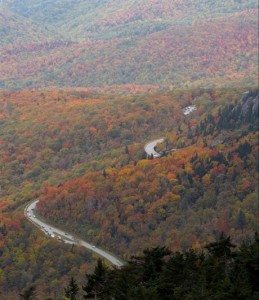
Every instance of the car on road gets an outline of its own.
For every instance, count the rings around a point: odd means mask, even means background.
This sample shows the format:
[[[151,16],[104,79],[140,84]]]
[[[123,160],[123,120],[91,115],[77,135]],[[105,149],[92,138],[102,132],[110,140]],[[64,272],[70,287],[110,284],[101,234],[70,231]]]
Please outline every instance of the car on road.
[[[96,246],[92,245],[92,248],[96,248]]]

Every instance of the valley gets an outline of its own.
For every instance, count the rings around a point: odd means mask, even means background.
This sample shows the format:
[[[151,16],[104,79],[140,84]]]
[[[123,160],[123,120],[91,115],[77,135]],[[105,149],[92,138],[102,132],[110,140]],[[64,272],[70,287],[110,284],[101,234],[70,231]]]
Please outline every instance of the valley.
[[[257,299],[259,294],[257,259],[258,254],[258,111],[258,9],[256,0],[124,0],[74,0],[0,0],[0,299],[9,300],[27,299],[31,300],[132,299],[174,300],[193,299]]]

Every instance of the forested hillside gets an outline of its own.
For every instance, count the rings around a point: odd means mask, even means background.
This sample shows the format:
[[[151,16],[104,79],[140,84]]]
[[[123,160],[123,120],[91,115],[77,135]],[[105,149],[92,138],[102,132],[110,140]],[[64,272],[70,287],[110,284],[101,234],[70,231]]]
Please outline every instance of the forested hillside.
[[[48,238],[26,220],[23,211],[26,204],[37,197],[44,182],[58,185],[65,181],[75,177],[81,176],[91,169],[102,172],[105,168],[122,166],[129,163],[133,164],[144,156],[143,150],[143,140],[152,139],[152,135],[168,129],[169,120],[177,121],[181,116],[181,105],[174,96],[157,91],[157,87],[130,86],[120,87],[114,86],[101,91],[97,89],[58,90],[24,91],[13,93],[5,91],[1,93],[0,102],[0,175],[0,287],[1,293],[0,298],[16,300],[18,293],[32,284],[36,284],[39,299],[49,296],[54,298],[61,296],[65,285],[70,276],[75,276],[83,278],[85,273],[92,270],[94,260],[87,250],[65,245],[57,241]],[[132,153],[130,158],[126,152],[127,146]],[[187,95],[184,101],[188,101]],[[162,120],[168,120],[165,124]]]
[[[13,13],[6,8],[0,6],[0,35],[1,47],[7,47],[14,44],[18,47],[26,42],[30,41],[30,43],[42,43],[48,40],[50,33],[46,30],[40,28],[33,22],[25,18]]]
[[[197,298],[212,299],[255,299],[259,293],[254,280],[259,269],[255,263],[258,253],[258,235],[254,239],[258,218],[258,10],[256,0],[92,0],[0,0],[0,299],[8,300],[27,299],[63,299],[64,294],[74,300],[83,296],[101,299],[166,299],[170,293],[177,299]],[[120,270],[115,270],[99,261],[94,271],[97,254],[102,255],[117,266],[121,266],[123,261],[130,262]],[[145,145],[155,144],[157,139],[163,140],[151,150],[159,152],[148,156],[144,149]],[[78,289],[78,298],[73,298],[70,291]],[[231,243],[235,244],[238,250],[234,251]]]
[[[256,102],[256,93],[250,93],[240,101],[244,89],[204,89],[161,91],[155,86],[112,86],[106,90],[94,89],[52,89],[36,91],[1,92],[1,130],[0,134],[1,170],[1,231],[1,290],[10,298],[31,283],[36,283],[41,294],[47,296],[49,292],[60,294],[69,276],[83,274],[87,268],[91,271],[93,259],[89,265],[89,257],[85,250],[77,250],[48,239],[28,224],[23,215],[24,204],[40,196],[39,212],[48,220],[85,238],[124,256],[130,255],[152,245],[165,244],[172,249],[200,248],[203,244],[212,240],[221,230],[233,235],[235,242],[239,243],[253,235],[256,222],[256,176],[255,163],[257,122],[255,118]],[[170,155],[159,160],[146,160],[143,145],[152,138],[166,136],[166,144],[160,147],[180,149]],[[182,109],[189,104],[197,105],[197,111],[189,116],[184,116]],[[62,260],[65,255],[71,256],[65,269],[62,262],[57,263],[56,256]],[[44,257],[41,274],[36,264],[40,257]],[[52,274],[51,284],[46,284],[47,274]],[[228,115],[229,125],[223,122]],[[52,255],[50,249],[57,251],[56,255]],[[22,277],[19,270],[26,270]]]
[[[193,119],[185,119],[168,135],[167,144],[180,148],[166,157],[156,160],[140,160],[120,168],[107,168],[98,172],[88,172],[84,177],[69,181],[57,187],[47,185],[43,188],[38,207],[40,214],[63,227],[72,229],[76,232],[100,245],[105,245],[117,253],[123,255],[138,251],[149,246],[154,246],[165,243],[172,250],[183,250],[190,247],[199,248],[223,230],[227,234],[232,234],[235,242],[240,243],[253,235],[256,228],[257,194],[257,173],[256,160],[258,147],[257,143],[258,109],[258,96],[257,91],[247,94],[235,104],[226,104],[217,109],[213,110],[212,114],[205,113],[201,121]],[[130,162],[131,151],[127,149],[126,153]],[[219,101],[218,97],[212,94],[213,101]]]
[[[37,287],[37,299],[44,299],[47,297],[53,297],[63,294],[63,290],[71,276],[77,276],[83,278],[86,272],[90,272],[94,258],[90,253],[81,248],[64,245],[57,241],[46,238],[25,219],[22,209],[11,213],[7,212],[8,208],[9,202],[1,199],[0,204],[0,298],[6,300],[13,300],[20,299],[19,294],[34,283]]]
[[[133,35],[145,35],[168,28],[172,24],[187,24],[199,19],[208,19],[220,16],[228,16],[249,9],[256,7],[256,1],[252,0],[242,1],[235,1],[231,0],[227,2],[220,0],[189,0],[183,1],[159,0],[134,0],[118,1],[101,0],[87,1],[79,0],[75,1],[61,0],[50,1],[36,0],[12,0],[8,2],[7,6],[16,13],[31,19],[44,26],[74,40],[89,38],[97,38],[106,39],[112,37],[130,37]]]
[[[2,10],[9,9],[17,15],[17,25],[14,29],[9,18],[3,28],[4,34],[0,49],[1,87],[14,89],[24,87],[63,86],[100,86],[129,83],[142,84],[157,84],[174,87],[185,86],[226,86],[238,83],[254,84],[256,79],[257,43],[257,9],[256,1],[203,1],[159,1],[94,1],[90,3],[85,1],[9,1]],[[19,34],[19,28],[34,29],[36,23],[39,31],[47,32],[48,40],[31,38],[27,35]],[[6,45],[7,40],[14,43]],[[24,19],[24,25],[19,24]]]
[[[0,151],[1,155],[0,162],[2,173],[0,181],[1,185],[0,196],[16,195],[17,200],[23,199],[23,191],[27,196],[30,190],[41,182],[48,180],[58,183],[64,180],[84,173],[89,169],[101,170],[106,166],[126,164],[130,157],[124,153],[126,145],[132,145],[133,154],[131,160],[137,160],[142,157],[142,143],[153,135],[168,129],[170,125],[169,120],[174,122],[180,118],[181,114],[180,103],[167,94],[144,93],[153,87],[130,87],[136,90],[136,96],[126,91],[119,95],[119,89],[117,89],[117,95],[107,90],[105,94],[85,89],[66,91],[51,90],[32,92],[26,91],[15,93],[2,92],[0,101],[1,113]],[[28,200],[26,195],[24,201]],[[165,124],[164,120],[168,120]]]
[[[225,236],[222,233],[216,240],[208,244],[200,252],[199,250],[189,249],[183,252],[172,252],[167,248],[162,246],[144,250],[142,254],[138,256],[132,256],[123,268],[110,268],[99,259],[92,273],[87,272],[85,277],[82,281],[78,280],[78,276],[70,278],[66,286],[61,294],[65,299],[95,299],[102,300],[113,299],[120,300],[124,299],[155,300],[168,300],[172,299],[179,300],[187,298],[193,299],[197,297],[208,299],[257,299],[259,294],[258,281],[258,267],[259,245],[258,234],[255,234],[254,238],[239,248],[232,242],[230,237]],[[33,285],[24,290],[21,295],[29,297],[34,300],[38,295],[38,286]]]

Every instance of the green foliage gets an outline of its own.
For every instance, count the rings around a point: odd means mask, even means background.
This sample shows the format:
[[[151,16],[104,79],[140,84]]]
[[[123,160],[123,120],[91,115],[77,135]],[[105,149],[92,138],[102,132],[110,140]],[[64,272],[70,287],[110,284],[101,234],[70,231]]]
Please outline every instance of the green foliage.
[[[119,269],[105,269],[105,280],[100,276],[96,276],[100,267],[100,262],[98,262],[93,275],[87,275],[91,278],[95,277],[95,285],[88,285],[88,292],[96,299],[163,299],[171,300],[182,299],[255,299],[258,294],[258,278],[255,277],[259,271],[258,267],[259,243],[258,238],[253,242],[248,245],[244,245],[233,253],[234,246],[231,242],[229,237],[221,235],[218,241],[211,243],[206,247],[209,251],[207,253],[195,251],[190,249],[183,253],[177,252],[171,253],[164,248],[156,248],[149,250],[145,250],[142,256],[130,260],[127,265]]]
[[[72,276],[68,285],[65,289],[65,295],[68,299],[72,300],[76,300],[77,299],[77,295],[79,290],[79,288],[74,278]]]
[[[196,130],[199,134],[203,134],[204,136],[215,133],[215,131],[220,130],[231,130],[240,129],[240,127],[245,126],[247,127],[248,131],[256,131],[258,128],[258,102],[259,104],[258,95],[258,90],[245,92],[242,98],[237,104],[231,103],[222,107],[220,107],[216,117],[210,114],[203,120],[200,123]],[[248,155],[251,151],[251,146],[246,142],[237,149],[238,152],[242,158]]]
[[[222,259],[225,260],[231,257],[232,253],[232,248],[236,247],[230,242],[230,237],[225,238],[223,233],[222,233],[218,241],[209,244],[205,247],[208,251],[215,259],[220,260]]]
[[[247,221],[244,213],[241,209],[240,211],[237,218],[237,227],[242,230],[243,230],[245,226],[247,223]]]
[[[46,238],[40,232],[25,221],[22,213],[9,214],[1,212],[1,218],[4,222],[7,232],[0,231],[0,253],[1,257],[0,282],[1,287],[0,294],[0,299],[18,299],[13,296],[15,295],[21,294],[22,299],[45,299],[47,295],[51,298],[57,297],[60,299],[63,294],[67,279],[71,276],[83,276],[89,266],[92,259],[91,254],[82,249],[65,245],[61,243]]]
[[[108,293],[107,295],[107,291],[104,288],[104,286],[107,286],[107,274],[108,270],[106,266],[103,263],[101,259],[98,259],[98,261],[93,273],[94,274],[87,275],[87,281],[86,285],[82,288],[84,292],[84,299],[91,299],[95,298],[102,299],[107,299]]]

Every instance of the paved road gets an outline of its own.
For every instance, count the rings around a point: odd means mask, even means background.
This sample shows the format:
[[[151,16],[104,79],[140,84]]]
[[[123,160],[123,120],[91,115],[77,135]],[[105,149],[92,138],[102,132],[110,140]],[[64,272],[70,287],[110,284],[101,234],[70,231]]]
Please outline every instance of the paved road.
[[[158,158],[161,157],[161,154],[157,152],[156,152],[154,148],[155,148],[157,144],[162,143],[164,140],[164,138],[161,138],[150,142],[146,144],[144,148],[147,155],[148,156],[154,155],[153,156],[154,158]]]
[[[35,214],[36,208],[36,206],[39,200],[37,200],[27,206],[24,211],[26,218],[39,228],[47,235],[52,238],[54,238],[68,244],[71,244],[80,245],[88,249],[102,257],[106,259],[114,265],[118,267],[122,267],[125,263],[115,256],[89,243],[83,240],[75,238],[74,236],[66,232],[46,223],[38,218]]]
[[[88,249],[106,259],[114,265],[118,267],[122,267],[125,263],[121,260],[115,256],[81,239],[78,239],[72,235],[53,226],[48,224],[43,221],[39,219],[35,213],[37,204],[39,200],[37,200],[32,203],[26,206],[24,213],[25,213],[26,218],[43,231],[47,235],[52,238],[54,238],[68,244],[80,245]],[[154,158],[158,158],[162,155],[154,150],[157,144],[164,142],[164,138],[160,138],[150,142],[146,144],[144,148],[147,156],[153,155]],[[194,105],[193,107],[188,107],[184,110],[189,113],[196,109]],[[170,151],[174,151],[177,149],[173,149]],[[186,114],[188,113],[183,113]]]

